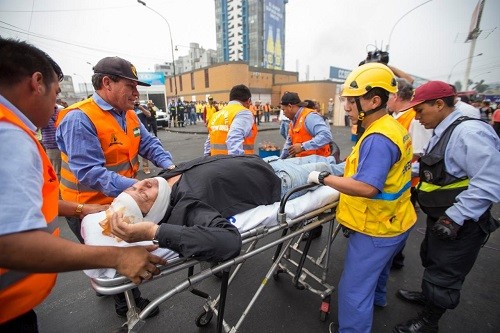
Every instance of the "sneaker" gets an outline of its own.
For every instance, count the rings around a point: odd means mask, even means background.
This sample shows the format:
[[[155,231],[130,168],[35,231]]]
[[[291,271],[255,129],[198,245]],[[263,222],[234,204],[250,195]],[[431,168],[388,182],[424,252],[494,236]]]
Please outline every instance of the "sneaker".
[[[135,300],[136,304],[136,305],[140,310],[141,312],[150,302],[150,300],[141,297]],[[127,314],[128,308],[119,308],[121,309],[116,309],[116,312],[118,316],[126,318]],[[147,318],[151,318],[159,314],[159,308],[157,307],[156,306],[148,316]]]

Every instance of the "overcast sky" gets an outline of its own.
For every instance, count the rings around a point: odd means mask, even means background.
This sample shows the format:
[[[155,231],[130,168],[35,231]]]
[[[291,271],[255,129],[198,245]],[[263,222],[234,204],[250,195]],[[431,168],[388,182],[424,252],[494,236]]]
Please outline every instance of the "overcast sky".
[[[446,81],[451,73],[451,82],[463,80],[471,43],[464,43],[470,24],[472,12],[479,0],[434,0],[410,11],[427,0],[290,0],[286,6],[286,32],[285,69],[299,72],[300,80],[305,80],[308,71],[310,80],[328,79],[330,66],[352,69],[366,56],[366,52],[377,46],[385,50],[392,29],[393,31],[390,42],[390,63],[412,74],[429,79]],[[0,0],[0,35],[4,37],[15,37],[29,41],[45,51],[59,63],[66,75],[78,74],[74,77],[75,82],[90,81],[92,65],[105,56],[121,56],[131,61],[140,72],[153,71],[155,63],[172,60],[171,49],[165,21],[158,15],[132,0]],[[187,46],[192,41],[205,48],[216,48],[214,0],[147,0],[147,5],[162,14],[171,23],[173,44]],[[477,42],[474,54],[484,54],[473,58],[470,79],[484,79],[488,82],[500,82],[500,29],[499,24],[500,0],[486,0],[480,27],[483,31]],[[189,49],[181,46],[174,56],[186,55]]]

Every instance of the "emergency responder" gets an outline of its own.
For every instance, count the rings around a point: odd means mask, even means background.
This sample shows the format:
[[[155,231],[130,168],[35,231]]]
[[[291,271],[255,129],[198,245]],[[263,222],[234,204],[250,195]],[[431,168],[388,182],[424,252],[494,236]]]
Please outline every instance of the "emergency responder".
[[[257,127],[255,124],[253,115],[249,109],[251,102],[251,93],[248,87],[244,85],[236,85],[231,90],[229,96],[230,102],[219,111],[213,114],[208,123],[208,136],[204,146],[204,156],[221,154],[230,155],[254,154],[254,145],[257,132]]]
[[[159,139],[151,135],[140,122],[133,110],[135,101],[139,96],[137,85],[149,86],[149,84],[139,81],[135,67],[127,60],[117,57],[107,57],[102,59],[95,65],[92,80],[95,92],[91,97],[68,107],[60,112],[57,124],[56,138],[62,157],[61,181],[60,188],[62,198],[82,204],[91,203],[108,204],[123,191],[137,182],[138,156],[146,158],[157,166],[163,168],[174,167],[170,153],[164,150]],[[127,306],[123,293],[114,296],[117,315],[126,316]],[[83,239],[80,233],[81,219],[68,216],[67,221],[72,231],[83,244]],[[142,297],[136,288],[133,293],[138,307],[142,309],[150,302]],[[155,310],[152,315],[158,314]]]
[[[399,290],[397,295],[406,301],[424,305],[424,311],[417,317],[395,327],[394,332],[408,333],[427,332],[438,332],[438,322],[447,309],[454,309],[459,303],[462,284],[475,263],[480,249],[490,233],[498,227],[498,221],[491,218],[490,211],[492,204],[500,201],[500,180],[497,169],[491,166],[500,165],[500,140],[492,128],[487,124],[474,118],[463,117],[455,107],[455,93],[449,84],[439,81],[431,81],[417,88],[410,104],[416,112],[415,118],[427,129],[434,129],[434,133],[420,160],[420,182],[417,186],[417,197],[420,207],[427,215],[427,227],[420,254],[424,270],[421,292],[417,291]]]
[[[347,158],[343,177],[331,175],[327,172],[312,171],[309,176],[309,182],[327,185],[341,192],[337,213],[337,219],[349,237],[343,272],[340,279],[338,297],[338,319],[340,332],[370,333],[372,329],[373,310],[375,305],[383,307],[387,305],[386,294],[386,286],[393,256],[400,250],[408,236],[410,229],[416,221],[416,215],[410,200],[411,161],[412,157],[411,139],[405,128],[386,112],[386,104],[390,93],[397,93],[396,77],[388,67],[379,63],[369,63],[354,69],[346,79],[341,95],[344,100],[344,109],[354,124],[360,120],[366,129]]]
[[[322,156],[331,156],[331,145],[333,138],[330,129],[326,124],[322,116],[313,109],[305,108],[307,103],[301,101],[297,93],[293,92],[285,92],[281,99],[281,105],[285,116],[291,121],[289,127],[287,138],[280,157],[283,159],[289,157],[301,157],[315,154]]]
[[[152,255],[142,247],[127,248],[110,246],[87,246],[59,238],[60,231],[58,215],[75,215],[80,216],[106,209],[98,205],[85,205],[58,200],[59,194],[57,176],[46,154],[34,134],[37,128],[46,126],[54,112],[55,99],[60,91],[59,83],[64,76],[59,66],[44,52],[25,42],[0,38],[0,154],[4,161],[8,159],[10,163],[3,163],[0,168],[0,201],[2,205],[0,216],[0,332],[38,332],[37,316],[33,309],[47,297],[55,284],[58,272],[98,268],[115,268],[136,283],[160,273],[154,265],[166,262]]]
[[[415,111],[411,108],[407,110],[407,105],[409,104],[414,92],[413,86],[405,79],[401,78],[398,78],[398,92],[395,94],[390,94],[387,104],[387,110],[402,126],[406,128],[412,140],[413,152],[413,156],[412,163],[418,163],[418,159],[423,153],[424,148],[428,143],[432,135],[432,130],[426,129],[415,119]],[[404,258],[403,249],[394,257],[392,268],[397,269],[401,269],[404,265]],[[419,182],[418,174],[412,175],[411,194],[412,192],[411,199],[412,203],[416,208],[416,196],[415,187]]]
[[[169,127],[171,127],[173,124],[173,127],[177,127],[178,124],[177,119],[177,108],[176,103],[174,99],[172,99],[170,104],[169,105],[170,119],[170,123]]]
[[[203,115],[204,113],[205,123],[207,126],[208,124],[208,122],[211,117],[215,112],[219,111],[219,109],[214,100],[212,96],[211,95],[208,99],[208,104],[205,105]]]

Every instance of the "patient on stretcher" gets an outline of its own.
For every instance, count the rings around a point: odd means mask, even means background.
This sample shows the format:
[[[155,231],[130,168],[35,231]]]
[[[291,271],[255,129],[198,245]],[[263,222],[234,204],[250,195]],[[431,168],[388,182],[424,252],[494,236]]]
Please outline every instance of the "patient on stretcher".
[[[166,258],[176,255],[210,261],[224,261],[240,254],[241,244],[240,232],[247,230],[254,225],[231,223],[236,221],[235,216],[260,206],[272,207],[289,189],[306,183],[310,170],[332,171],[326,163],[313,163],[302,165],[293,164],[286,175],[287,167],[281,163],[273,170],[273,163],[268,163],[255,156],[210,156],[196,159],[179,165],[173,170],[166,170],[157,177],[143,180],[138,182],[115,199],[107,215],[103,212],[99,217],[90,216],[82,222],[82,233],[86,242],[92,238],[107,238],[106,245],[113,241],[116,246],[126,246],[126,242],[119,242],[114,238],[102,235],[103,231],[128,242],[157,241],[160,247],[157,251],[166,251],[158,254]],[[149,221],[142,223],[134,223],[139,221]],[[96,227],[100,221],[102,226]],[[275,220],[275,215],[270,218]]]

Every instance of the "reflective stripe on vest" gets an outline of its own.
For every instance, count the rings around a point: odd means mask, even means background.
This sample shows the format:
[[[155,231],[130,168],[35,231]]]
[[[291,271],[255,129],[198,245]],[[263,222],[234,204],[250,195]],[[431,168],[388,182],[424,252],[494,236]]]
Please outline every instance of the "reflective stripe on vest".
[[[477,119],[464,116],[458,118],[444,130],[439,139],[429,151],[424,155],[420,157],[420,182],[416,187],[416,192],[419,204],[423,211],[429,216],[434,217],[438,217],[444,214],[446,210],[454,204],[456,198],[462,191],[467,189],[469,184],[469,179],[466,177],[456,177],[447,172],[445,160],[445,153],[451,136],[455,128],[462,122],[472,120],[481,121]]]
[[[90,98],[73,105],[68,108],[61,111],[58,116],[57,125],[61,122],[68,113],[76,109],[80,109],[90,120],[94,126],[105,158],[105,168],[122,176],[130,178],[135,178],[139,167],[138,154],[141,136],[137,135],[137,131],[140,127],[140,122],[133,110],[126,111],[124,115],[126,122],[126,127],[125,131],[109,111],[104,111]],[[71,171],[68,165],[69,157],[62,151],[61,187],[61,195],[64,200],[82,203],[109,204],[113,199],[106,196],[101,192],[84,185],[80,184],[76,176]]]
[[[411,187],[411,181],[407,183],[406,184],[400,191],[399,191],[395,193],[383,193],[385,192],[379,193],[372,198],[372,199],[383,200],[393,201],[401,197],[402,194]]]
[[[410,199],[411,158],[413,154],[411,140],[406,130],[389,115],[385,115],[370,125],[359,139],[346,161],[344,177],[351,177],[357,172],[359,159],[360,147],[367,136],[376,133],[383,135],[393,142],[398,148],[401,153],[401,157],[390,169],[384,184],[383,192],[371,198],[358,197],[341,194],[337,212],[337,220],[345,226],[355,231],[372,236],[381,237],[391,237],[399,235],[409,229],[416,221],[416,214]]]
[[[228,133],[234,118],[240,112],[246,110],[246,108],[240,104],[235,103],[226,106],[221,110],[213,114],[208,124],[208,128],[210,140],[210,155],[228,155],[228,148],[226,142]],[[245,154],[254,154],[254,144],[257,133],[257,127],[253,122],[250,136],[243,138],[242,147]]]
[[[4,323],[17,317],[29,311],[42,302],[50,292],[54,285],[56,280],[57,274],[52,273],[38,274],[9,270],[0,267],[0,324]],[[0,121],[6,121],[18,126],[20,129],[24,130],[33,141],[37,148],[40,156],[42,165],[41,174],[31,176],[36,177],[43,177],[43,185],[41,191],[41,195],[43,199],[41,210],[47,224],[46,228],[40,230],[48,232],[55,236],[59,236],[60,231],[58,223],[58,199],[59,197],[57,176],[43,148],[30,129],[11,111],[0,104]]]
[[[428,183],[426,182],[420,182],[419,187],[418,185],[418,190],[425,192],[432,192],[438,190],[444,190],[460,188],[462,187],[467,188],[469,184],[470,180],[468,178],[453,183],[442,186],[437,185]]]
[[[12,270],[8,270],[0,276],[0,291],[23,279],[27,276],[33,274],[29,272]],[[47,232],[51,234],[57,230],[60,226],[59,219],[57,215],[54,220],[48,224],[47,228],[38,229],[36,230]]]
[[[289,127],[289,135],[291,139],[292,145],[298,143],[303,143],[311,140],[313,137],[309,132],[305,125],[306,117],[311,113],[317,113],[316,111],[307,108],[303,108],[299,116],[295,122],[290,122]],[[295,155],[295,157],[303,157],[311,155],[330,156],[331,154],[330,143],[323,146],[313,150],[305,150],[300,152]]]

